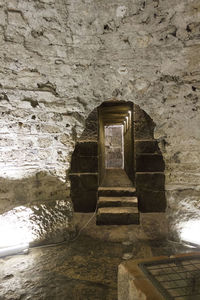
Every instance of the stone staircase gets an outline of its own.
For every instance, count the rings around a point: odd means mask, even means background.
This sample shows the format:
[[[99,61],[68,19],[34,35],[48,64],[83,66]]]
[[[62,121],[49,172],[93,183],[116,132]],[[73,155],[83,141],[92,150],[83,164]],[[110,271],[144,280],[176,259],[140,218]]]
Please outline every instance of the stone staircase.
[[[96,221],[97,225],[120,225],[139,224],[138,200],[136,196],[136,189],[133,187],[102,187],[102,186],[98,188],[98,193],[97,212]]]

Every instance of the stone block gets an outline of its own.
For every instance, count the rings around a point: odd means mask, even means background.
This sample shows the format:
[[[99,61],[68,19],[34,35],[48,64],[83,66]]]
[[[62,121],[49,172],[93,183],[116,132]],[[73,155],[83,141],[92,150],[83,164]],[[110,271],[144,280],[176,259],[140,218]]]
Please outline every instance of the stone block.
[[[75,156],[73,155],[71,163],[71,172],[74,173],[90,172],[94,173],[98,171],[98,158],[94,156]]]
[[[95,210],[97,201],[98,176],[95,174],[84,174],[78,175],[72,174],[74,175],[70,175],[71,185],[71,197],[73,204],[75,212],[91,212]]]
[[[99,208],[97,212],[97,225],[124,225],[135,224],[139,224],[139,217],[138,208],[136,207],[102,207],[104,208]]]
[[[160,191],[165,189],[165,177],[164,173],[136,173],[136,186],[138,190],[158,190]]]
[[[105,207],[137,207],[138,205],[138,201],[137,197],[99,197],[98,200],[98,208]]]
[[[98,185],[98,175],[96,174],[92,174],[93,173],[89,174],[70,174],[71,186],[72,191],[74,187],[78,194],[79,193],[78,189],[85,190],[96,190]]]
[[[139,190],[137,191],[138,199],[138,203],[139,211],[142,212],[164,212],[166,208],[166,203],[165,192],[163,191],[151,191]]]
[[[158,145],[157,141],[153,140],[147,141],[143,141],[137,140],[139,141],[135,141],[136,153],[161,153],[159,148]]]
[[[100,186],[98,189],[98,196],[107,197],[131,197],[136,195],[136,189],[133,187],[106,187]]]
[[[165,164],[162,155],[156,154],[140,154],[136,155],[136,172],[163,172],[165,168]]]
[[[78,156],[97,156],[98,154],[98,143],[96,142],[78,142],[75,147],[75,149],[73,155]]]
[[[71,197],[73,205],[74,211],[77,212],[85,212],[83,213],[93,212],[95,211],[97,200],[97,196],[95,191],[86,191],[83,193],[82,191],[81,195],[73,195],[72,193]]]

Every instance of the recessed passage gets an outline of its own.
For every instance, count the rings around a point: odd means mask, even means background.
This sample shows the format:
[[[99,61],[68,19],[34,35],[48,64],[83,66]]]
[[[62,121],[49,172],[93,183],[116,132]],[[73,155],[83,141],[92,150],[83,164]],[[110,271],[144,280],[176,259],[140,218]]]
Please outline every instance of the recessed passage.
[[[105,134],[105,168],[124,168],[124,164],[123,137],[123,126],[121,125],[111,125],[109,126],[104,126]]]

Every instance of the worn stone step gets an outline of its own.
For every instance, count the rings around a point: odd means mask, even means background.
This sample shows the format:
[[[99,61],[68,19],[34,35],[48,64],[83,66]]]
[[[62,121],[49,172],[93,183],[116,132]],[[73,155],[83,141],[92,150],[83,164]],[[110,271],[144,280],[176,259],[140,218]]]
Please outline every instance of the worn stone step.
[[[99,198],[101,196],[118,197],[135,196],[136,192],[136,191],[135,187],[102,187],[102,186],[98,188],[98,194]]]
[[[139,215],[138,208],[136,207],[102,207],[104,208],[99,208],[97,212],[96,221],[97,225],[122,225],[139,224]]]
[[[137,207],[138,203],[138,198],[136,197],[99,197],[98,201],[98,205],[99,209],[101,207]]]

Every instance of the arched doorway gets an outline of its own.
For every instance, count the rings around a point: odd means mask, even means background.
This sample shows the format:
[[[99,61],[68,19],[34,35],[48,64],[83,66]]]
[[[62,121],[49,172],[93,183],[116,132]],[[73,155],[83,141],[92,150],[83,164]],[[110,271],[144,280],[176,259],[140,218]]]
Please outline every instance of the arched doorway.
[[[138,106],[131,102],[119,101],[106,101],[92,112],[87,118],[84,131],[81,137],[77,142],[72,157],[70,177],[71,181],[71,196],[75,212],[90,212],[95,211],[96,207],[100,208],[98,201],[99,197],[113,196],[113,189],[109,196],[109,189],[112,185],[116,188],[126,188],[127,192],[122,194],[118,193],[119,197],[137,197],[137,204],[140,212],[164,212],[166,207],[165,190],[165,181],[164,170],[165,166],[161,152],[153,135],[155,125],[151,118]],[[121,175],[117,176],[116,170],[121,171]],[[118,201],[114,204],[120,207],[121,203]],[[96,222],[100,224],[110,223],[109,222]],[[134,223],[138,223],[138,217],[136,217]],[[117,225],[123,222],[114,221]],[[122,173],[126,175],[122,177]]]

